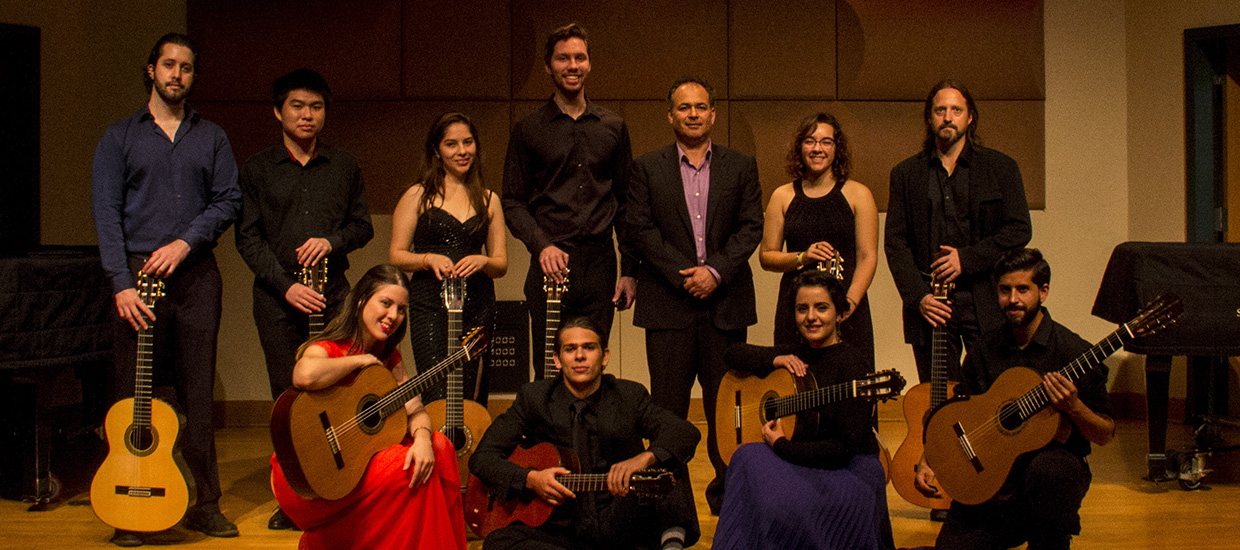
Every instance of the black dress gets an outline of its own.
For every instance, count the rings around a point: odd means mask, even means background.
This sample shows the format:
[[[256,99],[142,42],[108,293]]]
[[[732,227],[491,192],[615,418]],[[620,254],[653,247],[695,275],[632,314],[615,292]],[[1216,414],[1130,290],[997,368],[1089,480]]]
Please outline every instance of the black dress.
[[[430,271],[417,271],[410,276],[410,288],[408,326],[416,368],[419,372],[434,366],[447,355],[447,312],[442,296],[442,282]],[[413,252],[420,254],[428,253],[445,255],[455,263],[467,255],[480,254],[486,241],[488,222],[483,216],[475,215],[463,222],[438,207],[430,207],[420,215],[413,237]],[[465,279],[465,297],[463,305],[463,335],[473,328],[483,326],[492,329],[495,312],[495,297],[493,280],[480,271]],[[485,405],[488,392],[487,386],[488,354],[483,354],[481,370],[475,362],[463,367],[464,398],[473,400]],[[442,382],[421,395],[424,404],[445,398],[446,382]]]
[[[844,282],[845,290],[851,284],[857,265],[855,217],[842,191],[843,183],[837,183],[828,194],[818,198],[810,198],[804,194],[801,180],[793,181],[794,196],[785,212],[784,235],[787,251],[804,251],[815,242],[827,241],[843,256]],[[776,346],[797,344],[801,341],[795,323],[792,282],[799,271],[792,271],[784,274],[781,279],[775,318],[774,341]],[[839,328],[841,339],[855,346],[870,363],[874,365],[874,342],[870,310],[867,296],[862,298],[855,311]]]

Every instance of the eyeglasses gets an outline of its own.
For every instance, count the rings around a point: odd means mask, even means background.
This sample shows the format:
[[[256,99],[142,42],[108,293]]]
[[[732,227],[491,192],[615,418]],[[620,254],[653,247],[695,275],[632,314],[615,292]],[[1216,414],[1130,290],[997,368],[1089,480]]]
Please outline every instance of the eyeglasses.
[[[816,145],[821,145],[824,149],[835,146],[835,142],[833,138],[827,137],[820,140],[816,140],[810,136],[801,141],[801,144],[804,149],[811,149]]]

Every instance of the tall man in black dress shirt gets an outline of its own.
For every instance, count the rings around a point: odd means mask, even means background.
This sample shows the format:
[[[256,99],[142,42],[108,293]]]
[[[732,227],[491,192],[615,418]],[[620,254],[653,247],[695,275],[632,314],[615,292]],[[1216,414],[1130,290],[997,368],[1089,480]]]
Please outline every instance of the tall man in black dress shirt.
[[[236,166],[229,143],[221,127],[205,120],[185,103],[197,75],[199,51],[189,36],[169,32],[152,47],[143,75],[150,99],[141,109],[106,130],[96,150],[92,170],[92,206],[104,271],[112,282],[118,316],[114,331],[115,389],[117,398],[133,395],[138,331],[155,321],[153,368],[173,368],[178,401],[187,421],[179,443],[196,487],[196,504],[185,513],[184,526],[217,537],[238,536],[237,527],[222,514],[217,502],[221,494],[212,421],[217,344],[223,283],[213,252],[217,239],[235,219],[240,202]],[[138,272],[164,280],[166,295],[148,309],[134,287]],[[140,546],[144,541],[139,535],[119,530],[111,541],[120,546]]]
[[[722,353],[732,343],[746,341],[747,327],[756,323],[755,291],[749,260],[761,238],[763,223],[760,186],[755,158],[712,143],[709,134],[715,118],[713,89],[702,79],[688,78],[676,82],[668,93],[668,117],[677,142],[635,160],[625,229],[639,255],[638,288],[642,298],[635,309],[634,324],[646,329],[647,359],[654,402],[687,419],[694,378],[701,384],[708,429],[708,452],[717,475],[705,491],[711,512],[717,514],[722,502],[725,466],[715,447],[714,401],[726,367]]]
[[[1003,325],[982,335],[962,365],[963,379],[956,392],[974,395],[985,393],[1002,373],[1012,367],[1027,367],[1043,375],[1043,383],[1052,405],[1066,419],[1060,433],[1044,448],[1020,456],[998,495],[987,502],[974,506],[953,502],[937,541],[936,548],[967,549],[1011,548],[1028,541],[1030,550],[1067,549],[1073,536],[1081,532],[1079,509],[1093,476],[1086,461],[1092,444],[1105,445],[1113,438],[1115,427],[1106,386],[1108,370],[1102,363],[1080,378],[1077,385],[1059,372],[1092,346],[1069,329],[1053,321],[1043,303],[1049,295],[1050,267],[1037,249],[1018,249],[1002,257],[994,269],[997,279],[998,303],[1007,321]],[[934,473],[922,460],[914,484],[928,496],[938,496]]]
[[[567,319],[557,333],[554,359],[561,376],[524,384],[508,411],[497,417],[484,435],[470,461],[470,471],[492,487],[492,496],[505,501],[527,491],[557,507],[547,522],[536,528],[519,523],[491,532],[484,543],[487,549],[650,548],[677,549],[697,542],[700,531],[686,469],[701,437],[696,427],[653,403],[644,386],[603,373],[609,361],[606,336],[588,317]],[[608,492],[571,492],[554,478],[569,471],[561,467],[528,470],[506,460],[519,443],[532,445],[545,442],[574,449],[582,465],[582,473],[608,474]],[[672,493],[653,502],[628,494],[629,477],[636,471],[655,466],[675,472],[677,481]]]
[[[947,79],[934,86],[924,104],[926,135],[923,150],[898,164],[891,172],[884,245],[890,269],[902,299],[905,342],[912,344],[920,381],[929,381],[931,328],[946,323],[949,335],[948,377],[958,381],[961,349],[970,349],[978,334],[1000,326],[1002,319],[990,271],[999,257],[1030,242],[1031,224],[1023,185],[1017,163],[1005,154],[982,146],[976,132],[979,115],[971,93],[961,84]],[[955,285],[947,303],[934,300],[929,283],[929,276]]]
[[[243,201],[236,241],[239,252],[255,275],[253,290],[253,312],[265,357],[273,399],[290,387],[297,348],[308,338],[309,314],[322,312],[328,321],[350,290],[344,274],[348,267],[347,254],[365,245],[374,236],[360,169],[356,159],[348,152],[319,143],[331,97],[331,90],[321,75],[311,69],[297,69],[273,81],[273,111],[282,128],[282,142],[252,156],[243,166],[240,179]],[[298,275],[303,267],[313,265],[327,257],[328,279],[321,295],[301,282]],[[292,521],[278,509],[267,525],[273,529],[294,528]]]
[[[530,251],[531,261],[524,288],[532,325],[532,349],[536,358],[545,350],[545,306],[544,275],[562,283],[567,269],[569,278],[568,290],[561,300],[561,317],[588,315],[606,335],[610,333],[615,308],[630,308],[636,297],[635,264],[620,227],[631,160],[629,135],[624,121],[613,112],[587,100],[584,85],[591,68],[586,31],[575,23],[553,30],[545,43],[545,69],[555,87],[552,97],[541,108],[518,122],[511,132],[505,165],[502,199],[507,227]],[[620,239],[621,277],[617,280],[613,229]],[[535,368],[536,377],[541,378],[541,369]]]

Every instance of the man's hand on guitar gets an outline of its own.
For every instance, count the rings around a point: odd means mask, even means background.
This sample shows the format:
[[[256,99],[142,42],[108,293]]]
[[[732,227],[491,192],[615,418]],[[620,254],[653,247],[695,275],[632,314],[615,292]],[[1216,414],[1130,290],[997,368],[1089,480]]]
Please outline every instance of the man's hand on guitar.
[[[329,241],[324,238],[310,238],[302,245],[296,249],[297,259],[298,263],[303,266],[310,266],[317,263],[331,252],[332,247]]]
[[[947,246],[940,246],[940,251],[931,265],[932,274],[937,281],[941,282],[948,283],[953,281],[962,274],[962,268],[958,250],[956,248]]]
[[[623,462],[612,465],[608,474],[608,489],[613,495],[624,496],[629,493],[629,480],[633,473],[651,466],[657,461],[654,455],[651,451],[645,451]]]
[[[920,463],[916,466],[915,470],[914,485],[917,490],[927,497],[940,497],[941,493],[936,484],[936,478],[932,469],[928,466],[923,458]]]
[[[137,290],[133,288],[129,288],[115,294],[114,298],[119,316],[128,322],[136,330],[148,328],[147,319],[154,320],[155,316],[151,309],[149,309],[139,296]]]
[[[179,265],[188,255],[190,251],[189,243],[181,239],[177,239],[154,251],[142,267],[141,272],[159,278],[170,276]]]
[[[285,300],[291,305],[303,313],[309,314],[322,311],[326,306],[326,302],[324,297],[301,283],[294,283],[286,292],[284,296]]]
[[[787,355],[781,355],[776,357],[773,362],[774,366],[786,369],[797,377],[803,377],[807,371],[807,364],[795,355],[789,354]]]
[[[1046,388],[1052,404],[1056,409],[1066,413],[1071,413],[1084,405],[1078,396],[1078,390],[1075,384],[1061,373],[1057,372],[1051,372],[1044,375],[1043,384]]]
[[[920,301],[918,306],[921,314],[931,325],[936,327],[947,323],[951,316],[950,300],[945,303],[934,298],[933,294],[926,294]]]
[[[545,501],[553,505],[558,505],[570,498],[575,498],[575,494],[562,485],[555,479],[555,475],[570,474],[571,472],[565,468],[559,466],[540,470],[532,471],[527,475],[526,487],[532,490]]]
[[[428,481],[433,472],[435,460],[432,444],[432,438],[428,429],[425,430],[426,435],[422,436],[419,432],[425,431],[417,428],[414,436],[414,440],[406,454],[403,470],[411,471],[409,487],[414,488]]]
[[[612,300],[618,310],[622,311],[632,307],[636,299],[637,288],[636,279],[632,277],[622,276],[617,280],[616,287]]]
[[[549,245],[543,249],[539,254],[539,263],[545,275],[550,277],[558,283],[563,283],[564,279],[564,273],[568,266],[569,255],[565,252],[554,245]]]
[[[785,432],[783,431],[781,423],[779,419],[775,419],[763,425],[762,432],[764,441],[766,442],[768,446],[773,446],[776,441],[785,437]]]

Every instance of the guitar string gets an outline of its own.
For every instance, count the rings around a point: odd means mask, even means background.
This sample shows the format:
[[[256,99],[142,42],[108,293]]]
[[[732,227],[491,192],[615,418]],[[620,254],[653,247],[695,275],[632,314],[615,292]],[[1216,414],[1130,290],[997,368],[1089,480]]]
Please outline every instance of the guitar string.
[[[808,391],[777,397],[767,400],[760,400],[740,407],[742,415],[767,408],[767,404],[773,402],[779,417],[789,416],[797,412],[833,403],[837,401],[853,397],[865,397],[865,395],[858,395],[858,391],[875,385],[876,376],[872,375],[866,379],[850,381]],[[882,371],[879,375],[891,371]],[[880,383],[879,388],[885,387]]]

